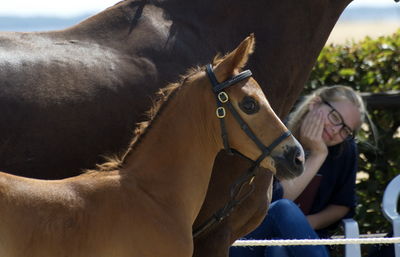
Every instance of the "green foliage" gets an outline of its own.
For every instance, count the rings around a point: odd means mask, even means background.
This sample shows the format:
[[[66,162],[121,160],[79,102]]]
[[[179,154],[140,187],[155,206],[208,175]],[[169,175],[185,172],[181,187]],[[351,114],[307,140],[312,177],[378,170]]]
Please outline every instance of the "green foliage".
[[[394,90],[400,90],[400,30],[393,35],[373,40],[367,37],[363,41],[356,43],[348,43],[344,45],[334,45],[326,46],[321,53],[308,81],[304,93],[306,94],[321,86],[339,84],[348,85],[359,91],[376,93]],[[384,189],[390,180],[400,172],[400,102],[398,107],[391,109],[376,109],[368,108],[369,114],[378,131],[378,135],[374,139],[371,126],[364,126],[359,135],[359,144],[360,156],[357,188],[358,204],[355,218],[358,222],[362,233],[375,233],[388,232],[391,226],[384,217],[381,211],[381,203]]]

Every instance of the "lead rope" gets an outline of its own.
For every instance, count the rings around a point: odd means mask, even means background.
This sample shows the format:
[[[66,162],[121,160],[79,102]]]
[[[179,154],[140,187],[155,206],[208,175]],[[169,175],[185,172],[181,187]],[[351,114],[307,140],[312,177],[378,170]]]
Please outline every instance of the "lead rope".
[[[246,199],[249,197],[254,190],[254,186],[252,182],[258,170],[258,166],[253,166],[244,174],[231,186],[230,191],[230,198],[228,202],[220,209],[213,214],[209,219],[204,222],[195,230],[194,229],[193,235],[194,239],[198,238],[198,237],[217,223],[222,222],[225,218],[229,216],[234,209]],[[243,189],[246,184],[250,186],[249,190],[240,197],[239,196]]]

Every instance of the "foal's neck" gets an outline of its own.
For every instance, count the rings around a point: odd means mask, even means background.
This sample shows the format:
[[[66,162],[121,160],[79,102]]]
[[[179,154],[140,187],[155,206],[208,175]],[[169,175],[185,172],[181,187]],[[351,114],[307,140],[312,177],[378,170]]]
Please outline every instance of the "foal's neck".
[[[137,146],[127,155],[122,173],[127,177],[133,178],[143,190],[159,202],[168,205],[177,206],[181,215],[189,216],[192,222],[196,217],[204,200],[211,174],[214,159],[221,146],[219,135],[219,125],[215,112],[215,101],[210,85],[188,85],[180,88],[156,118]]]

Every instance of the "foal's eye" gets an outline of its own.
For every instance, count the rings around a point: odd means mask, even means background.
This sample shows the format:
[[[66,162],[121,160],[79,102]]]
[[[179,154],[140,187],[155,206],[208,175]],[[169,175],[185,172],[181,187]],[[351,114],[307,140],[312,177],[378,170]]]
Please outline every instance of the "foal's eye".
[[[253,114],[258,112],[260,108],[258,103],[253,97],[247,96],[243,98],[243,99],[239,104],[239,106],[242,110],[244,112],[247,114]]]

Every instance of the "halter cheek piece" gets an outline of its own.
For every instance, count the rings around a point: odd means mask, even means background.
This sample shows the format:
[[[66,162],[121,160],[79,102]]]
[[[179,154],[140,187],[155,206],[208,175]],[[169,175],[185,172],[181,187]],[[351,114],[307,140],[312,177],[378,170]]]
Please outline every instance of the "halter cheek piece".
[[[224,91],[224,89],[237,83],[252,76],[252,72],[250,70],[246,70],[231,78],[221,83],[218,82],[214,73],[211,65],[209,63],[206,67],[206,72],[212,84],[213,90],[216,97],[217,106],[216,113],[217,116],[220,120],[221,134],[223,141],[224,147],[227,152],[232,153],[233,149],[229,147],[228,136],[227,132],[224,119],[226,115],[226,111],[223,105],[226,105],[229,110],[235,118],[239,124],[241,128],[248,136],[258,147],[261,150],[262,154],[254,161],[254,165],[259,165],[264,158],[270,155],[274,148],[278,145],[284,140],[292,134],[289,130],[285,132],[273,142],[269,146],[265,146],[253,132],[243,119],[241,117],[229,100],[229,95]]]
[[[222,90],[252,76],[251,70],[246,70],[231,78],[221,83],[218,82],[212,68],[211,64],[206,65],[206,66],[206,72],[211,82],[213,91],[216,97],[217,108],[216,109],[216,115],[220,121],[221,132],[224,148],[229,154],[236,154],[251,161],[252,164],[248,171],[244,174],[231,186],[230,193],[230,199],[228,203],[220,209],[210,218],[199,227],[193,231],[193,238],[197,237],[208,229],[213,225],[227,217],[233,210],[237,206],[253,192],[254,186],[252,183],[258,169],[259,165],[263,159],[270,155],[274,148],[292,134],[289,130],[285,132],[268,146],[265,146],[253,132],[239,114],[229,100],[228,94]],[[224,106],[226,106],[235,118],[241,128],[258,147],[262,153],[255,161],[251,160],[239,152],[234,149],[230,148],[225,123],[226,110]],[[250,190],[241,195],[241,191],[246,184],[250,185]]]

